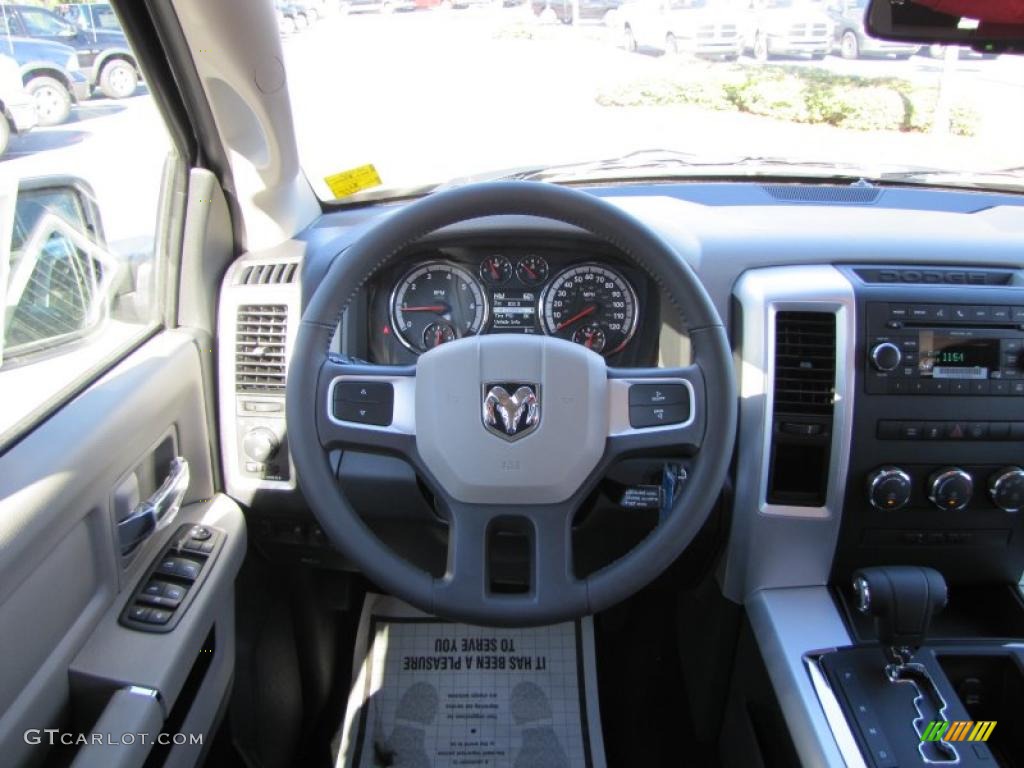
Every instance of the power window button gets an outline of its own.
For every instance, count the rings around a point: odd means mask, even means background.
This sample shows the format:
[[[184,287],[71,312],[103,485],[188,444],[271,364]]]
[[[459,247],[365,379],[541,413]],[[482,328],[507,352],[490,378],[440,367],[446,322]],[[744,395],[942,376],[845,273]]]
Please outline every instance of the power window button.
[[[191,581],[194,581],[198,576],[201,569],[201,564],[194,560],[187,558],[170,556],[162,559],[156,571],[162,575],[173,576]]]
[[[128,610],[128,617],[130,620],[142,622],[148,622],[152,609],[144,605],[135,604]]]

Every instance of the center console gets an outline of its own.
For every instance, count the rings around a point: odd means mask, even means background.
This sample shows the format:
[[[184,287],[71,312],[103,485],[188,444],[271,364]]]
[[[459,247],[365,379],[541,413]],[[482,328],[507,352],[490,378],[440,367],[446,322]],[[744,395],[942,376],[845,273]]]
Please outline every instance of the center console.
[[[1019,585],[1024,568],[1024,281],[1012,270],[852,266],[754,269],[739,281],[735,293],[742,335],[740,456],[753,471],[737,475],[737,509],[722,583],[726,595],[741,595],[798,753],[806,764],[888,767],[913,765],[1024,766],[1021,714],[1024,710],[1024,599]],[[830,302],[821,301],[822,284],[830,289]]]

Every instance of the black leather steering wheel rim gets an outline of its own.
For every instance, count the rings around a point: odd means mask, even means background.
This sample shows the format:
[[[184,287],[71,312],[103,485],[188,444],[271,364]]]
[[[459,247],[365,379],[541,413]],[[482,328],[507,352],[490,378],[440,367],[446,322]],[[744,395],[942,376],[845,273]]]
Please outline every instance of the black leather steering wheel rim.
[[[713,303],[688,263],[661,237],[625,211],[597,197],[571,188],[536,182],[498,182],[463,186],[415,201],[383,219],[335,259],[306,305],[297,333],[288,374],[286,410],[289,445],[302,492],[329,539],[376,584],[431,614],[483,624],[533,626],[573,618],[609,607],[639,590],[665,570],[686,548],[708,518],[722,487],[731,460],[737,419],[737,398],[733,362],[725,329]],[[327,377],[341,365],[329,357],[329,345],[344,309],[370,276],[413,243],[439,229],[468,220],[499,215],[528,215],[574,225],[615,246],[650,274],[681,313],[690,338],[700,396],[694,406],[702,409],[698,450],[685,488],[655,531],[630,552],[551,600],[494,596],[469,602],[395,553],[375,536],[344,497],[324,448],[325,426],[321,405]],[[595,477],[608,468],[604,460],[594,470]],[[380,437],[380,447],[387,449],[389,437]],[[422,474],[423,464],[413,461]]]

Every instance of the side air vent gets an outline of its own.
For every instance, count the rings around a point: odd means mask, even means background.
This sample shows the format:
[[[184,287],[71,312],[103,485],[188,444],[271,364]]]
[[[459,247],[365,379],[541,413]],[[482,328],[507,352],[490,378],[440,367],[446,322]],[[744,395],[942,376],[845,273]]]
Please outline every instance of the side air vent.
[[[820,204],[824,203],[856,205],[870,205],[877,201],[883,190],[868,186],[860,187],[856,186],[781,184],[766,184],[761,186],[767,194],[777,200],[789,203],[797,203]]]
[[[283,393],[285,389],[286,367],[286,342],[288,314],[286,305],[273,304],[269,305],[243,305],[238,308],[236,343],[236,388],[238,392],[251,393]]]
[[[825,503],[828,487],[828,472],[833,424],[836,372],[836,314],[824,312],[782,311],[776,314],[771,448],[767,495],[769,503],[795,506],[818,507]]]
[[[236,284],[243,285],[260,285],[287,284],[295,282],[298,269],[298,263],[292,262],[288,263],[263,263],[244,267],[240,272],[236,280]]]
[[[834,314],[814,312],[779,312],[776,318],[776,342],[774,396],[775,414],[811,414],[830,415],[833,410],[836,356],[836,319]]]

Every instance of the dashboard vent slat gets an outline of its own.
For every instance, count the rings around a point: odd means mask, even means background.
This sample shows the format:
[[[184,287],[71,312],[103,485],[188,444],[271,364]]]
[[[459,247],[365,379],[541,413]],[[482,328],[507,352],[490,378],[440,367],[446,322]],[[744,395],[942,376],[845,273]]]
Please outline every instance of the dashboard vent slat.
[[[787,311],[776,314],[774,398],[775,414],[806,415],[832,415],[835,392],[836,350],[836,319],[834,313]]]
[[[239,274],[236,280],[236,284],[243,285],[270,285],[289,284],[295,282],[298,264],[292,262],[282,262],[278,263],[263,263],[245,267]]]
[[[273,304],[269,305],[243,305],[238,308],[235,358],[236,378],[236,391],[246,393],[284,393],[286,380],[286,345],[288,314],[286,305]]]

